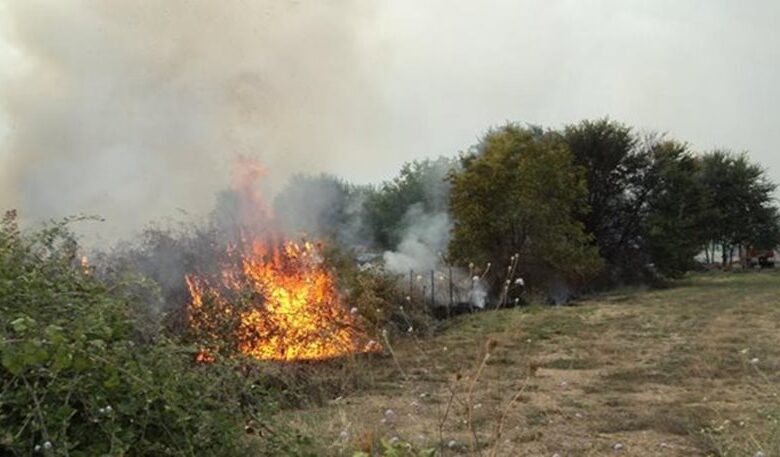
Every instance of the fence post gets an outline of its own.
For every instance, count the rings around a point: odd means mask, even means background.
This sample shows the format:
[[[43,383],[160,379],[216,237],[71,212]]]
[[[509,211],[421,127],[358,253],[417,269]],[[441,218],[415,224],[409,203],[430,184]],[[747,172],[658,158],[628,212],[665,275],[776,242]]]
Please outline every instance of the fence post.
[[[433,269],[430,272],[431,286],[431,308],[433,309],[435,306],[435,272]]]
[[[449,266],[449,299],[447,313],[450,318],[451,308],[453,305],[453,285],[452,268],[453,267]]]

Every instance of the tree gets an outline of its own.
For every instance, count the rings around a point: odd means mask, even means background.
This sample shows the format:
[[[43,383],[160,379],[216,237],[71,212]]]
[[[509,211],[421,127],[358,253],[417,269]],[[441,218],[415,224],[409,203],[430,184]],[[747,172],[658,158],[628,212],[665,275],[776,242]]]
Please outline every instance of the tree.
[[[497,265],[508,265],[511,256],[519,253],[518,273],[537,284],[563,279],[573,282],[580,282],[591,276],[601,266],[597,253],[577,216],[581,216],[589,210],[586,203],[587,191],[583,170],[575,165],[566,144],[556,136],[513,124],[509,124],[487,133],[481,142],[461,157],[462,169],[451,175],[450,209],[454,224],[453,234],[449,248],[451,258],[462,263],[475,262],[490,262]],[[493,280],[504,280],[500,271],[494,271]]]
[[[433,214],[447,211],[450,184],[446,179],[450,171],[457,166],[457,162],[452,158],[441,157],[435,160],[414,161],[404,164],[398,176],[392,180],[385,182],[378,188],[369,191],[363,208],[364,221],[378,246],[384,249],[396,248],[407,222],[405,215],[413,206],[421,209],[423,213]]]
[[[640,141],[628,126],[605,118],[594,121],[587,120],[564,128],[562,136],[573,156],[574,163],[585,170],[587,186],[587,202],[591,212],[581,213],[580,219],[588,233],[592,235],[601,257],[605,259],[607,266],[608,282],[618,282],[640,280],[644,277],[644,261],[638,250],[641,243],[643,214],[647,192],[643,182],[650,163],[649,156],[641,147]]]
[[[694,265],[696,255],[701,252],[706,242],[706,237],[702,234],[705,223],[706,208],[705,189],[696,178],[701,162],[688,151],[687,145],[673,140],[665,140],[652,143],[648,149],[650,164],[644,186],[647,190],[646,211],[642,228],[642,247],[646,255],[660,273],[668,277],[680,277]]]
[[[774,205],[773,193],[777,187],[767,178],[765,170],[758,165],[751,163],[745,153],[737,154],[723,150],[717,150],[703,156],[699,179],[706,190],[708,202],[708,217],[706,235],[710,242],[710,251],[714,254],[716,249],[720,251],[723,266],[731,263],[735,249],[757,245],[776,245],[779,240],[772,234],[776,230],[777,210]]]

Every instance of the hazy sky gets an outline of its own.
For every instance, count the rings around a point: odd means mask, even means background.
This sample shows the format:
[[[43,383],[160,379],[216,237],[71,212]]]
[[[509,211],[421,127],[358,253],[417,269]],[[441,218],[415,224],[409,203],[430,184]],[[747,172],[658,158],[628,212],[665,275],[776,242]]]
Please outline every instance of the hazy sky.
[[[231,159],[237,154],[255,155],[268,165],[271,182],[282,182],[289,173],[328,171],[363,183],[391,177],[404,161],[429,156],[452,155],[474,143],[487,128],[510,120],[556,127],[583,119],[608,116],[645,130],[664,131],[700,150],[722,147],[749,151],[752,158],[769,168],[771,177],[780,183],[780,86],[780,1],[487,0],[199,1],[134,1],[0,0],[0,207],[17,207],[31,219],[84,212],[105,215],[109,225],[134,226],[175,213],[178,208],[196,212],[210,208],[214,191],[225,184]]]

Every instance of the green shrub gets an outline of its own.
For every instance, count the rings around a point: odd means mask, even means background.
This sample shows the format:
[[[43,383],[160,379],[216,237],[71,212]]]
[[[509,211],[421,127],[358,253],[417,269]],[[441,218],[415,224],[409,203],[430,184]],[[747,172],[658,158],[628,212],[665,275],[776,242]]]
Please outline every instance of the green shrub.
[[[0,455],[56,455],[67,456],[124,455],[174,456],[185,455],[247,455],[302,454],[307,440],[281,428],[267,424],[274,403],[272,395],[245,375],[248,361],[234,360],[208,364],[193,363],[194,350],[158,334],[151,341],[137,336],[134,310],[143,305],[127,301],[133,294],[121,293],[122,284],[105,284],[79,263],[77,242],[64,223],[51,225],[36,233],[22,234],[17,227],[14,213],[7,213],[0,224]]]

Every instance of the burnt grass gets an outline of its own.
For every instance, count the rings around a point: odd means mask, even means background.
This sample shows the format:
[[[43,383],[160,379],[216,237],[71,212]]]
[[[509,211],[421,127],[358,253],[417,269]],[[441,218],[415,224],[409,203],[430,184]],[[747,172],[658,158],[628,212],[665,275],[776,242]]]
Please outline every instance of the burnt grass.
[[[399,339],[393,346],[393,355],[362,357],[333,364],[305,366],[294,377],[295,400],[280,416],[316,440],[321,455],[351,455],[360,450],[378,453],[382,438],[407,445],[412,453],[435,448],[438,455],[562,455],[697,456],[780,455],[780,271],[747,272],[695,274],[664,290],[624,290],[585,299],[567,307],[534,306],[458,316],[447,322],[444,330],[433,335]]]

